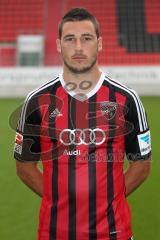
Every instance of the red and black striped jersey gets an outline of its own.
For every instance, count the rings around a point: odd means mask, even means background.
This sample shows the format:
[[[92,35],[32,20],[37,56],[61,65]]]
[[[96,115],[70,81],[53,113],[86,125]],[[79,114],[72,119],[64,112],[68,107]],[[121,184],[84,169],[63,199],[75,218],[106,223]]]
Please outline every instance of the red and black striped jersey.
[[[130,211],[125,196],[125,187],[123,169],[125,155],[130,160],[134,161],[147,159],[151,155],[150,136],[149,129],[144,108],[136,92],[129,88],[111,79],[106,75],[103,72],[97,84],[84,98],[66,89],[62,75],[57,76],[54,80],[47,83],[38,89],[30,93],[24,102],[18,124],[14,151],[14,155],[17,160],[26,162],[42,160],[43,165],[44,187],[44,193],[40,210],[39,223],[39,240],[128,240],[132,235],[130,215]]]

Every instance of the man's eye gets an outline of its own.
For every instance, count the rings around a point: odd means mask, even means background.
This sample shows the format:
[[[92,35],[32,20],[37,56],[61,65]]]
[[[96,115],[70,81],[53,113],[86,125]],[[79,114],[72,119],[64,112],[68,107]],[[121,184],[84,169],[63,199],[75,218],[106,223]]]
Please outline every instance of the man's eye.
[[[84,40],[87,41],[91,41],[93,39],[90,37],[84,37]]]
[[[75,39],[73,38],[66,38],[65,41],[73,41]]]

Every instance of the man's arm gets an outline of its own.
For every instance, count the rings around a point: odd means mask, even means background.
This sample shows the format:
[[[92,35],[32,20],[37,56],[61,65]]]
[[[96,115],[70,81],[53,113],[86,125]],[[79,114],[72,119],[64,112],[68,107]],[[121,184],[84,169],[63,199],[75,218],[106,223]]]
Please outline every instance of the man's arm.
[[[129,166],[124,175],[125,177],[125,178],[126,196],[128,196],[142,184],[148,176],[150,172],[151,166],[151,160],[150,158],[146,160],[130,161],[129,162]]]
[[[22,181],[33,191],[41,197],[43,196],[43,175],[39,168],[38,167],[37,162],[25,162],[25,163],[18,161],[16,161],[16,166],[17,174]]]

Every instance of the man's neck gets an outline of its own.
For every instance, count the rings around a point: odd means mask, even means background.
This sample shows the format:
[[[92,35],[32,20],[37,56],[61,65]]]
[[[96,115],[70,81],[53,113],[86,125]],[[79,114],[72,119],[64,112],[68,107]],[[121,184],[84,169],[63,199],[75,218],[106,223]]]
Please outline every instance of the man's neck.
[[[70,71],[65,67],[63,69],[63,77],[65,84],[72,83],[73,83],[78,86],[73,90],[77,93],[89,93],[95,87],[99,80],[101,75],[101,72],[97,66],[96,65],[93,69],[85,73],[77,74],[73,73]],[[82,89],[81,86],[84,86]]]

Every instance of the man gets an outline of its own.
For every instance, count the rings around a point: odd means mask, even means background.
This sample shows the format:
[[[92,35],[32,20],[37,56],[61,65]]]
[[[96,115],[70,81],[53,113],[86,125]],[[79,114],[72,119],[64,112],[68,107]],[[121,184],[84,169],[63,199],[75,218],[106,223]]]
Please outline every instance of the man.
[[[132,234],[129,209],[126,199],[146,178],[150,170],[150,157],[151,153],[149,128],[143,106],[138,96],[134,91],[111,79],[100,70],[97,63],[98,54],[102,49],[102,39],[100,35],[98,22],[93,15],[83,8],[76,8],[69,11],[62,19],[59,25],[59,37],[57,41],[57,49],[63,60],[63,72],[53,80],[29,94],[25,101],[18,124],[15,147],[15,153],[17,172],[22,181],[42,198],[42,202],[40,210],[38,240],[124,240],[133,239]],[[123,174],[123,165],[125,153],[129,161],[129,167]],[[37,163],[40,158],[43,164],[43,173],[39,170]]]

